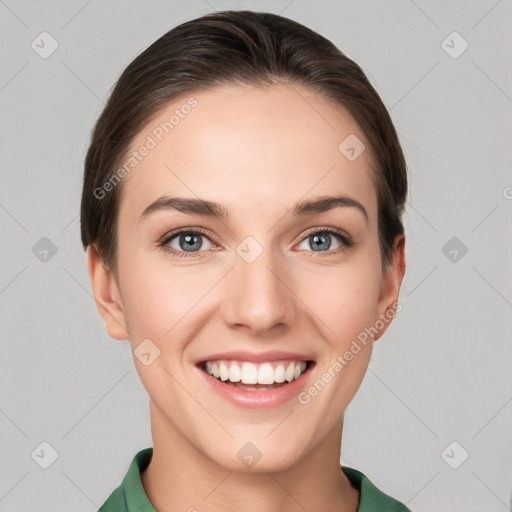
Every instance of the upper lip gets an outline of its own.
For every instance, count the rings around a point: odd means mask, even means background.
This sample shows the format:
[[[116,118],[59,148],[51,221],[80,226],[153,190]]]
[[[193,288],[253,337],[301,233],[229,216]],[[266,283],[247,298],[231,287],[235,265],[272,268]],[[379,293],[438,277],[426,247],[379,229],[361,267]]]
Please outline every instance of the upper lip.
[[[298,353],[292,352],[274,350],[265,352],[257,353],[246,351],[232,351],[212,354],[197,361],[197,364],[207,361],[232,360],[244,361],[256,363],[270,361],[285,360],[312,361],[312,358]]]

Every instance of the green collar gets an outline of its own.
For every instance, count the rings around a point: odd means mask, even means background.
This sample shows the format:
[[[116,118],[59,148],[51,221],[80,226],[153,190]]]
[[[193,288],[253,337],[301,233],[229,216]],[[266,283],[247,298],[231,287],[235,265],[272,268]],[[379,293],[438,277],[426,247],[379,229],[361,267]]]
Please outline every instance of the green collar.
[[[145,492],[140,476],[149,464],[153,453],[153,447],[148,447],[138,452],[133,459],[127,472],[121,484],[114,490],[98,512],[156,512]],[[357,512],[411,512],[406,506],[380,491],[361,471],[343,465],[341,469],[355,487],[360,490],[360,501]]]

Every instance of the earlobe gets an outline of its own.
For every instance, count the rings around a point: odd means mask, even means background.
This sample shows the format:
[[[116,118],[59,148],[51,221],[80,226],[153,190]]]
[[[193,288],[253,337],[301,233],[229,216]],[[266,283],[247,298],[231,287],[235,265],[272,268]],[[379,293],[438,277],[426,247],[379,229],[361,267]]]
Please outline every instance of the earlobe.
[[[125,318],[123,306],[120,297],[120,293],[113,272],[105,267],[96,249],[91,244],[87,248],[87,254],[88,270],[94,297],[98,310],[104,321],[107,333],[113,338],[119,340],[128,340],[129,336]]]
[[[376,341],[384,334],[395,315],[401,285],[405,272],[406,265],[405,258],[405,236],[402,234],[396,236],[393,245],[388,266],[382,277],[382,282],[381,293],[378,305],[378,316],[375,322],[383,326],[373,340]]]

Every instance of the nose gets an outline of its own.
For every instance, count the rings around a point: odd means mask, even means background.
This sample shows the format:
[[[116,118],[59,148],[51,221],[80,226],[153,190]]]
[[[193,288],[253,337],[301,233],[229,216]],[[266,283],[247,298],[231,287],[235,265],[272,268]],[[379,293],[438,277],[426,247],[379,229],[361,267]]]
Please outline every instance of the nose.
[[[232,328],[244,330],[253,335],[263,337],[276,335],[276,331],[292,324],[295,313],[293,296],[283,263],[279,265],[271,250],[266,248],[254,261],[250,262],[237,254],[234,260],[234,267],[227,277],[224,284],[225,299],[222,308],[225,322]]]

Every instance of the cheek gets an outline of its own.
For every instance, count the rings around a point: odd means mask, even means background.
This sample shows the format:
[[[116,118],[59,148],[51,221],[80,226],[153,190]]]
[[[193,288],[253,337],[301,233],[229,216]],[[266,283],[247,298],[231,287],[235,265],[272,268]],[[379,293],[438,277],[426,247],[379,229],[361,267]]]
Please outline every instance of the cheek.
[[[380,270],[371,257],[366,258],[362,257],[350,264],[342,264],[337,267],[330,266],[317,269],[305,277],[300,278],[300,287],[299,296],[307,298],[305,302],[318,319],[327,340],[339,350],[355,338],[367,327],[372,326],[376,319],[378,308],[378,299],[380,295],[381,279]]]
[[[197,293],[192,284],[184,281],[183,277],[176,279],[170,273],[167,275],[146,270],[141,275],[134,268],[130,277],[131,285],[127,291],[127,313],[130,318],[130,324],[135,332],[150,337],[161,338],[172,333],[175,325],[185,315]]]
[[[322,353],[318,362],[316,380],[299,397],[299,402],[306,405],[312,416],[319,415],[325,418],[325,423],[319,428],[327,431],[329,426],[341,415],[357,392],[367,370],[373,346],[370,330],[376,321],[378,300],[380,293],[380,271],[376,270],[372,258],[362,258],[358,264],[342,265],[334,271],[330,268],[315,272],[314,279],[310,282],[327,283],[324,287],[309,287],[310,293],[306,303],[315,314],[317,327],[323,334]]]
[[[194,335],[189,331],[197,325],[196,319],[203,309],[206,302],[202,297],[215,284],[216,276],[209,274],[198,276],[197,270],[192,269],[174,268],[165,261],[156,264],[148,257],[125,261],[124,267],[119,269],[124,274],[123,299],[131,343],[135,345],[143,339],[149,338],[163,350],[179,351],[181,340],[185,341]]]

